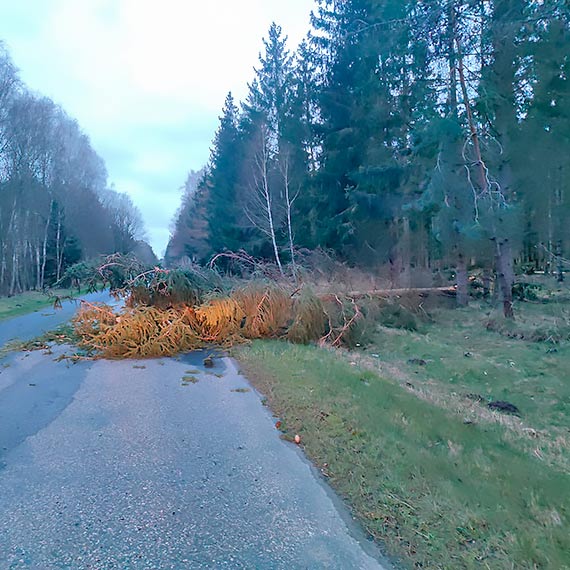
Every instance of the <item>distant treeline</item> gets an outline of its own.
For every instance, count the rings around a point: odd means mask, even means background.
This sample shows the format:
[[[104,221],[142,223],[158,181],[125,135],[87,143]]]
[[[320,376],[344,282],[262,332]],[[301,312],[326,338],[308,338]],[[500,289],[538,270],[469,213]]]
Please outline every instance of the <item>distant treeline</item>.
[[[41,289],[58,281],[67,267],[80,260],[115,251],[126,253],[143,244],[138,242],[143,232],[141,217],[128,196],[108,188],[105,164],[92,148],[89,139],[74,120],[50,99],[30,92],[22,83],[7,51],[0,42],[0,294],[12,294],[30,289]]]
[[[472,267],[495,272],[508,309],[514,262],[524,269],[550,269],[563,264],[569,247],[570,121],[570,8],[564,0],[429,0],[317,0],[311,32],[293,55],[279,26],[271,25],[247,98],[239,109],[229,94],[204,176],[183,198],[166,256],[171,262],[186,256],[203,261],[218,251],[243,249],[253,255],[270,259],[279,265],[293,262],[296,249],[323,247],[347,261],[372,268],[389,264],[406,287],[418,269],[453,267],[457,272],[460,302],[466,302],[467,270]]]

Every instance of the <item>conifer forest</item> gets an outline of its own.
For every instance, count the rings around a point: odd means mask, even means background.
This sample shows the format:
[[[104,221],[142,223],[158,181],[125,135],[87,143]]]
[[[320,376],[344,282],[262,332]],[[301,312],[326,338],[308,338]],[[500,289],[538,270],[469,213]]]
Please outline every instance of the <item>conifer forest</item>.
[[[286,32],[274,23],[265,37],[247,97],[239,103],[228,93],[206,170],[189,178],[166,254],[169,264],[185,258],[203,263],[219,252],[240,250],[294,271],[297,256],[308,250],[322,249],[357,267],[388,270],[393,287],[425,286],[449,271],[456,281],[458,304],[467,304],[469,272],[478,271],[485,289],[493,285],[503,302],[506,317],[512,314],[512,288],[515,272],[548,272],[563,280],[570,244],[567,224],[570,144],[569,29],[570,8],[564,0],[435,0],[423,1],[391,0],[318,0],[307,37],[293,53],[288,46]]]

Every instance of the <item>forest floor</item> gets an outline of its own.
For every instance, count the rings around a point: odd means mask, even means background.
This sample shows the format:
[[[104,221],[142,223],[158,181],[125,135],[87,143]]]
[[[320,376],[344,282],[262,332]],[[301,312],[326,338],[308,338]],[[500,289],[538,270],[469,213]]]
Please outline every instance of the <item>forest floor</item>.
[[[262,340],[235,352],[247,375],[267,399],[273,411],[280,416],[286,439],[300,433],[305,451],[337,491],[345,498],[370,534],[384,544],[388,552],[408,568],[558,568],[570,568],[570,385],[567,372],[570,365],[570,303],[564,289],[541,301],[516,303],[517,321],[506,325],[485,302],[475,302],[468,309],[435,309],[416,332],[375,325],[365,348],[354,351],[330,350]],[[518,414],[498,412],[488,406],[498,401],[516,406]]]
[[[40,310],[53,304],[56,297],[64,298],[75,297],[81,294],[77,289],[56,289],[50,291],[50,296],[40,291],[31,291],[16,295],[10,296],[0,296],[0,321]]]

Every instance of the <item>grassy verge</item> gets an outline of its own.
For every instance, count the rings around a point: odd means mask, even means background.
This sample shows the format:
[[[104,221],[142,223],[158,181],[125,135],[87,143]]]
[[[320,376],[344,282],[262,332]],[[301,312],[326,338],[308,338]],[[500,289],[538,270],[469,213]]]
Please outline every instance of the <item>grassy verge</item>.
[[[538,304],[520,303],[516,305],[517,319],[515,323],[499,326],[501,334],[488,329],[489,322],[495,323],[496,316],[485,304],[459,310],[444,310],[434,313],[434,321],[425,326],[423,334],[377,327],[367,350],[350,356],[358,364],[397,381],[408,391],[467,420],[479,423],[500,423],[504,429],[503,438],[507,444],[537,456],[541,460],[566,473],[570,474],[570,383],[567,378],[570,365],[570,345],[569,341],[535,342],[525,340],[548,331],[552,337],[563,338],[567,336],[566,314],[570,308],[569,303]],[[492,413],[487,406],[489,402],[498,400],[513,403],[520,411],[520,418]]]
[[[9,297],[0,297],[0,321],[17,316],[26,314],[40,310],[53,304],[56,297],[61,297],[76,296],[80,294],[76,289],[51,290],[51,297],[39,291],[31,291]]]
[[[508,426],[499,421],[466,421],[463,413],[444,405],[443,400],[423,398],[406,388],[406,379],[372,371],[364,360],[360,365],[330,351],[275,342],[259,342],[236,351],[242,366],[279,416],[288,435],[300,434],[307,454],[351,506],[371,534],[384,543],[390,554],[399,558],[407,568],[570,569],[570,477],[563,469],[513,442]],[[416,339],[414,333],[394,335],[390,350],[403,358],[429,356],[428,351],[418,355],[417,346],[406,345],[401,339]],[[461,366],[447,363],[459,375],[466,357],[461,354]],[[447,345],[447,350],[461,350],[461,346]],[[443,375],[442,369],[433,369],[433,376]],[[447,368],[443,378],[453,378]],[[513,368],[507,361],[504,368],[509,371]],[[545,410],[536,409],[536,419]],[[417,384],[420,378],[412,372]]]

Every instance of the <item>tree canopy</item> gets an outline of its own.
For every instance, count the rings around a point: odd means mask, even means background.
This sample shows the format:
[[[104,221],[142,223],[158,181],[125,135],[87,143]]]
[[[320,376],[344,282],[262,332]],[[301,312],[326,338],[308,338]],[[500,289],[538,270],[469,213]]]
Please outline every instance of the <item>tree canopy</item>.
[[[496,271],[498,288],[508,313],[515,268],[552,271],[565,262],[570,243],[565,221],[568,206],[569,128],[568,84],[570,9],[564,1],[534,2],[530,0],[435,0],[431,2],[403,0],[318,0],[307,37],[293,54],[279,25],[270,26],[248,95],[240,109],[228,98],[213,146],[212,157],[199,191],[209,195],[198,207],[189,208],[183,223],[174,226],[173,240],[182,232],[184,223],[197,225],[200,218],[208,220],[200,250],[186,252],[204,260],[223,249],[239,249],[280,263],[294,261],[296,248],[324,247],[348,262],[372,268],[389,265],[398,284],[413,285],[415,269],[435,271],[451,268],[456,273],[460,302],[466,302],[467,270]]]

